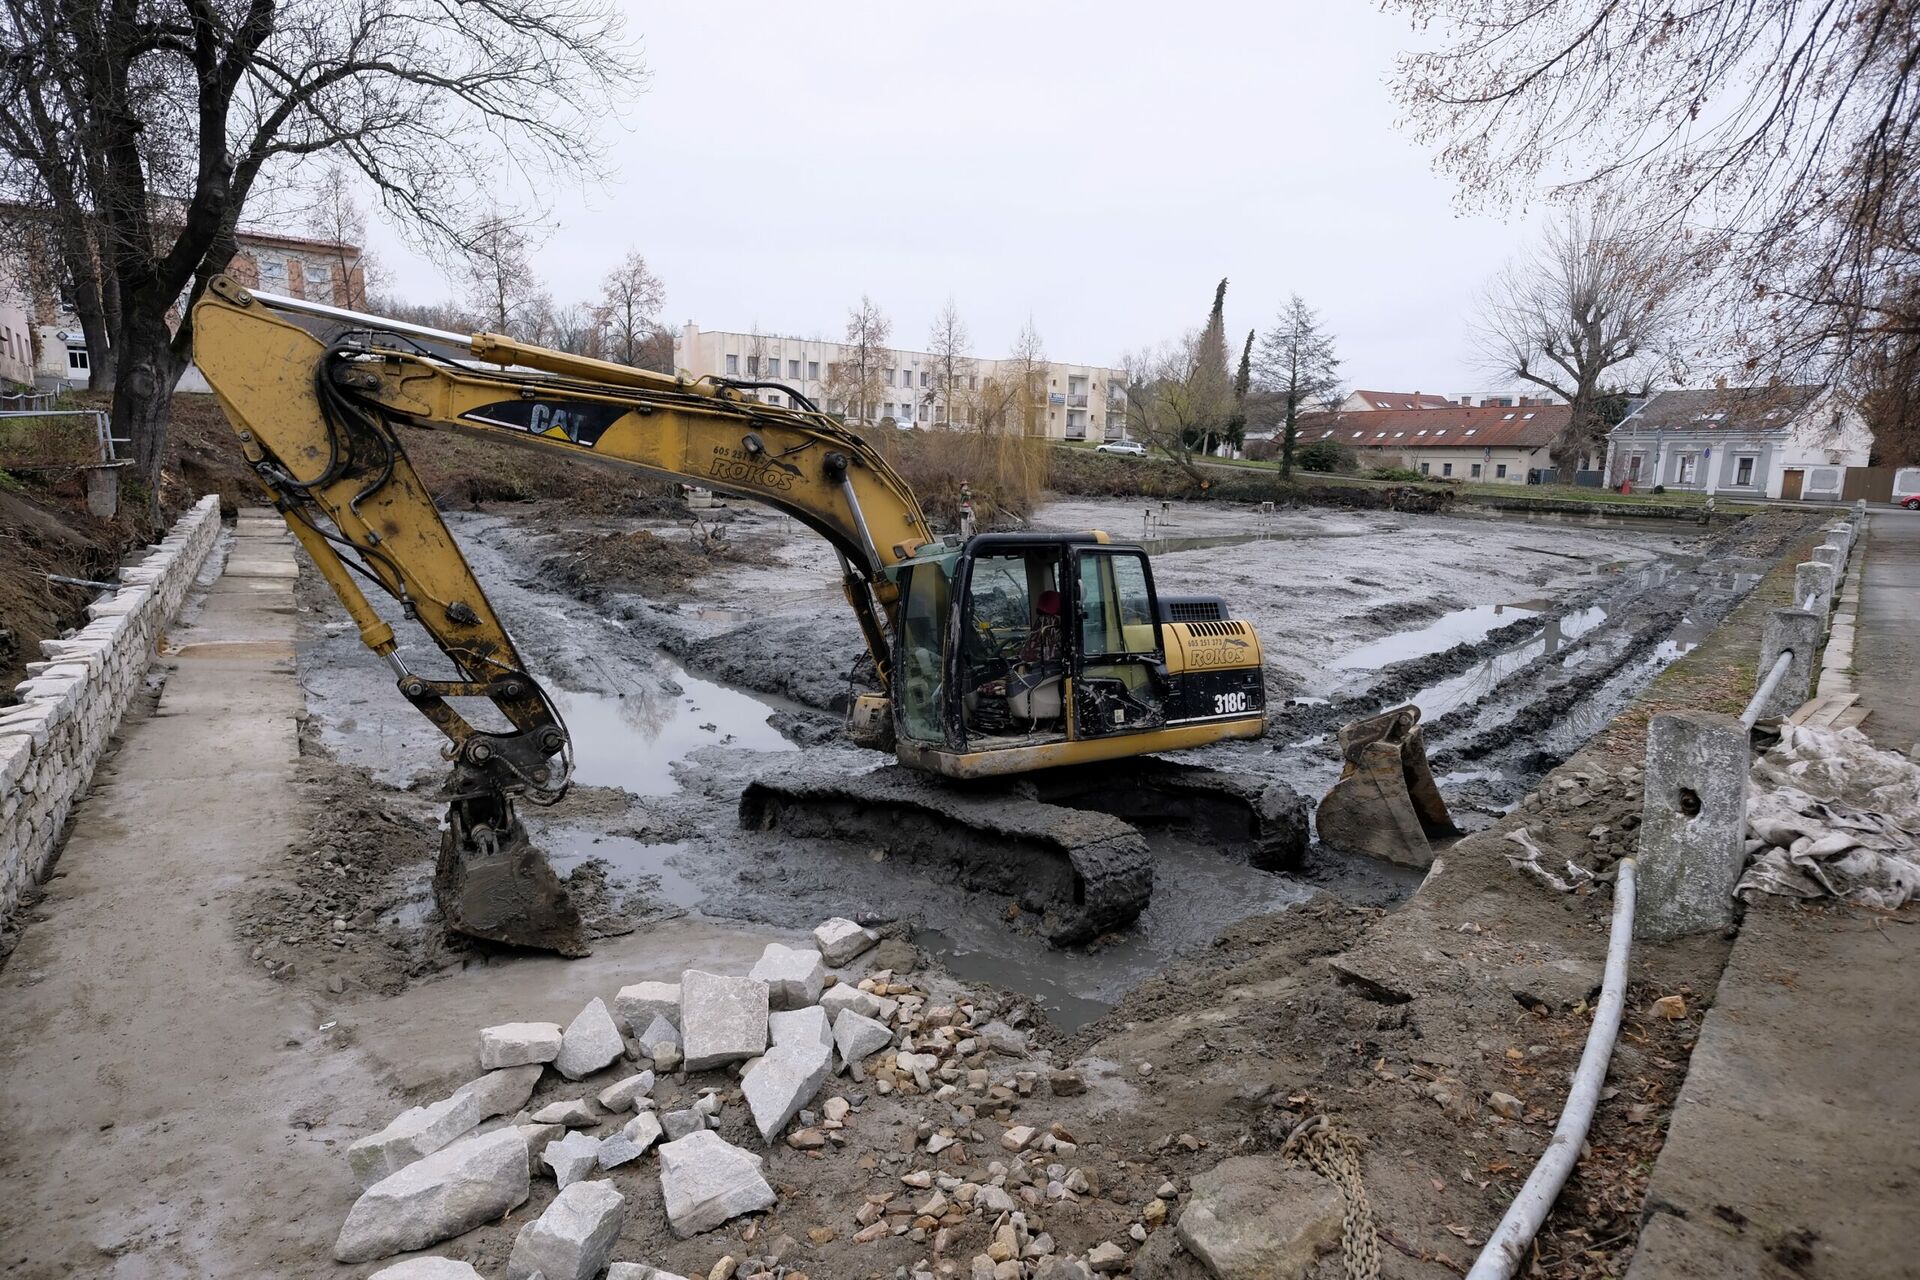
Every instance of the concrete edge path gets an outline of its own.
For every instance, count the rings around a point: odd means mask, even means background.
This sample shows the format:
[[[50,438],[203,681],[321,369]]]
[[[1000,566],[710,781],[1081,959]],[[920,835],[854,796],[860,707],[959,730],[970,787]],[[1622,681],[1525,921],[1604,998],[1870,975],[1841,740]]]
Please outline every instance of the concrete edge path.
[[[259,867],[305,833],[295,784],[302,696],[293,671],[295,548],[280,519],[264,512],[242,512],[223,574],[209,586],[199,616],[171,634],[170,673],[153,715],[132,725],[81,804],[33,922],[0,977],[0,1214],[0,1275],[134,1277],[305,1274],[290,1258],[312,1258],[314,1236],[331,1237],[347,1175],[318,1141],[300,1141],[292,1109],[352,1056],[325,1052],[315,1006],[264,979],[235,936],[232,903]]]
[[[1767,898],[1749,909],[1701,1033],[1644,1201],[1644,1228],[1627,1280],[1782,1280],[1920,1277],[1920,1255],[1911,1244],[1915,1207],[1920,1204],[1920,908],[1912,905],[1889,917],[1862,909]],[[1862,728],[1883,748],[1912,752],[1920,732],[1920,515],[1878,509],[1869,520],[1863,551],[1849,572],[1831,644],[1836,662],[1834,686],[1823,673],[1821,693],[1846,692],[1845,675],[1869,714]]]

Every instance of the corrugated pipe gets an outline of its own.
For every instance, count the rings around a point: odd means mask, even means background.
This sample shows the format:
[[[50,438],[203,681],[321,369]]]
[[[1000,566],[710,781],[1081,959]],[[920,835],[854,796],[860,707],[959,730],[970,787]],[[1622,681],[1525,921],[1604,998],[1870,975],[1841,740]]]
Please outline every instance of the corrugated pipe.
[[[1582,1058],[1574,1075],[1562,1114],[1547,1148],[1469,1272],[1466,1280],[1510,1280],[1577,1162],[1599,1098],[1621,1022],[1636,901],[1636,860],[1630,857],[1619,861],[1614,887],[1615,901],[1601,993]]]

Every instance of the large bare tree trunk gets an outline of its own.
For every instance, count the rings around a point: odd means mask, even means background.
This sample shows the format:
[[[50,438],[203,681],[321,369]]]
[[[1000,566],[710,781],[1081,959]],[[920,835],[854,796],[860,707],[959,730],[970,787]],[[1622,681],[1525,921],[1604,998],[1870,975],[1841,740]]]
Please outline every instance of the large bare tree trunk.
[[[114,383],[111,420],[116,434],[131,440],[136,471],[156,505],[169,423],[172,391],[185,367],[185,358],[178,354],[165,320],[165,308],[144,305],[148,291],[136,291],[123,317],[117,379]]]

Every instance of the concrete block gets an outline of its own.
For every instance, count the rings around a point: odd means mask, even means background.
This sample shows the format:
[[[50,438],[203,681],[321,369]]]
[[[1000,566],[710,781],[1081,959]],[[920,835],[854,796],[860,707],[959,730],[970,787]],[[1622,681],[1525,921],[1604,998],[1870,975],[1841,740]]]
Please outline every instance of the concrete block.
[[[831,1051],[834,1045],[831,1023],[828,1011],[818,1005],[798,1010],[771,1013],[769,1020],[770,1042],[776,1046],[785,1043],[813,1043]]]
[[[466,1262],[442,1257],[420,1257],[401,1262],[373,1273],[368,1280],[483,1280],[482,1275]]]
[[[1814,673],[1813,658],[1825,628],[1825,615],[1797,609],[1776,609],[1770,611],[1764,626],[1756,678],[1763,681],[1783,652],[1791,654],[1787,671],[1770,697],[1760,707],[1760,719],[1781,719],[1790,714],[1808,699]]]
[[[893,1042],[893,1032],[887,1025],[847,1009],[836,1015],[833,1026],[835,1043],[843,1064],[849,1066],[888,1047]]]
[[[702,1070],[757,1056],[765,1050],[768,1031],[769,995],[767,983],[750,978],[736,978],[689,970],[683,977],[681,1023],[685,1067],[689,1070]]]
[[[664,1126],[659,1115],[652,1111],[642,1111],[620,1129],[620,1136],[638,1146],[643,1152],[662,1139],[665,1133]]]
[[[777,1199],[761,1172],[762,1158],[725,1142],[718,1135],[704,1129],[662,1146],[659,1152],[661,1185],[665,1208],[675,1234],[684,1239],[712,1229],[736,1217],[772,1207]]]
[[[743,1079],[743,1092],[756,1124],[764,1140],[771,1142],[816,1095],[831,1073],[832,1050],[816,1040],[802,1037],[783,1043],[778,1043],[756,1062]]]
[[[564,1189],[596,1168],[600,1139],[574,1130],[557,1142],[549,1143],[540,1159],[552,1170],[559,1188]]]
[[[563,1034],[560,1051],[553,1061],[554,1068],[569,1079],[580,1079],[603,1069],[622,1056],[626,1048],[619,1030],[603,999],[595,998],[575,1017]]]
[[[526,1201],[530,1189],[525,1141],[517,1131],[510,1127],[457,1142],[420,1160],[368,1188],[353,1205],[334,1245],[334,1257],[342,1263],[366,1262],[435,1244],[498,1218]]]
[[[480,1097],[458,1093],[426,1106],[417,1106],[404,1111],[379,1132],[360,1139],[348,1147],[348,1163],[359,1185],[365,1190],[428,1155],[441,1150],[476,1127],[482,1119]]]
[[[629,985],[620,989],[616,994],[614,1007],[617,1020],[621,1026],[636,1034],[649,1025],[656,1015],[677,1026],[682,993],[680,984],[648,981]]]
[[[480,1111],[480,1120],[513,1114],[526,1105],[544,1069],[537,1063],[491,1071],[461,1087],[454,1096],[467,1095],[474,1099]]]
[[[1794,595],[1796,603],[1824,620],[1832,611],[1834,593],[1838,578],[1832,566],[1815,561],[1809,561],[1796,566]]]
[[[842,982],[825,989],[817,1006],[827,1013],[830,1019],[837,1016],[843,1009],[849,1009],[866,1017],[877,1017],[882,1009],[880,998],[849,983]]]
[[[487,1069],[551,1062],[559,1055],[562,1043],[562,1029],[555,1023],[508,1023],[486,1028],[481,1031],[480,1065]]]
[[[598,1096],[599,1104],[610,1112],[620,1112],[633,1110],[637,1102],[650,1094],[655,1084],[655,1072],[647,1070],[621,1080],[601,1091]]]
[[[1749,755],[1748,735],[1735,717],[1698,710],[1656,714],[1649,727],[1639,862],[1639,890],[1634,935],[1653,941],[1725,927],[1734,919],[1733,889],[1745,865],[1746,808]]]
[[[825,966],[822,954],[817,950],[792,948],[776,943],[768,944],[748,976],[767,983],[770,1009],[791,1010],[802,1008],[817,1001],[825,987]]]
[[[813,930],[813,938],[826,963],[836,967],[846,964],[878,943],[878,935],[853,921],[837,917],[824,922]]]
[[[538,1219],[527,1224],[516,1239],[507,1267],[508,1280],[524,1280],[537,1274],[548,1280],[595,1280],[607,1269],[610,1256],[625,1220],[625,1198],[609,1182],[581,1182],[564,1188]]]
[[[1836,573],[1843,571],[1846,559],[1846,549],[1833,543],[1824,543],[1810,552],[1811,558],[1814,562],[1826,564],[1835,569]]]

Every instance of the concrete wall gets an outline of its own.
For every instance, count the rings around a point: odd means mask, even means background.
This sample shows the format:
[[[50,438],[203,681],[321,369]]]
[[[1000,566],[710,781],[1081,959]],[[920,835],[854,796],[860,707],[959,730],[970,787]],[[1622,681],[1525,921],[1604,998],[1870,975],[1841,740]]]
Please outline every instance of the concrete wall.
[[[0,291],[0,384],[8,383],[30,386],[34,380],[33,337],[26,301]]]
[[[163,629],[172,620],[220,531],[218,498],[210,495],[191,508],[162,542],[142,560],[121,570],[121,589],[89,607],[90,622],[70,638],[42,642],[49,660],[29,667],[35,673],[15,687],[19,705],[0,708],[0,920],[10,916],[23,890],[40,879],[57,847],[72,805],[87,783],[139,685]]]

